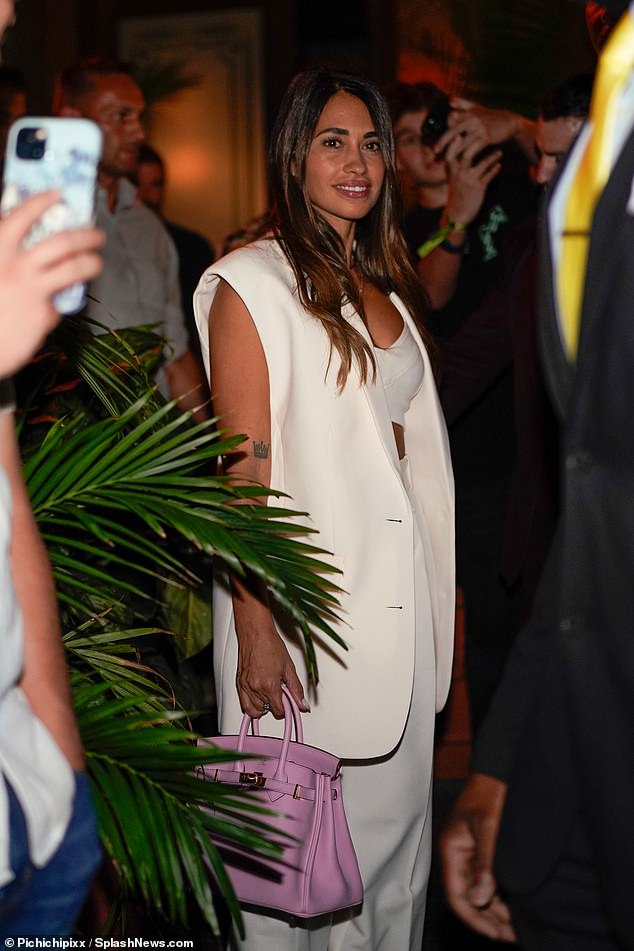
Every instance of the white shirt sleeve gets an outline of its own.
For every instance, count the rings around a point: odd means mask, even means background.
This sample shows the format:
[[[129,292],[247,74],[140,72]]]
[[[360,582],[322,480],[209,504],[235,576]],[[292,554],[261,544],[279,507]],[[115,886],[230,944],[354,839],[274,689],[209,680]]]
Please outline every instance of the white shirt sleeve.
[[[168,363],[181,357],[190,349],[188,332],[182,308],[179,278],[179,265],[177,252],[174,244],[169,234],[164,228],[166,242],[165,265],[166,293],[164,325],[165,329],[165,335],[169,343],[166,353],[166,359]]]

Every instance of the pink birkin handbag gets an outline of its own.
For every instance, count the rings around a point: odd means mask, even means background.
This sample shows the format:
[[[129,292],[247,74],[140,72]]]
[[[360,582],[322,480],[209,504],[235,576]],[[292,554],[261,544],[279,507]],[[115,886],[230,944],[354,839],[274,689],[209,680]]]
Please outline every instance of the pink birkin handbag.
[[[201,770],[207,779],[253,790],[263,806],[280,814],[260,817],[285,835],[277,839],[284,848],[283,857],[276,859],[259,856],[235,846],[216,840],[235,892],[240,902],[278,910],[294,916],[309,918],[360,904],[363,897],[363,888],[355,852],[346,820],[342,795],[339,758],[325,751],[303,744],[301,713],[287,689],[283,687],[285,718],[283,739],[258,735],[258,721],[244,714],[239,736],[220,736],[204,741],[229,750],[255,754],[255,759],[203,766]],[[294,723],[296,740],[290,739]]]

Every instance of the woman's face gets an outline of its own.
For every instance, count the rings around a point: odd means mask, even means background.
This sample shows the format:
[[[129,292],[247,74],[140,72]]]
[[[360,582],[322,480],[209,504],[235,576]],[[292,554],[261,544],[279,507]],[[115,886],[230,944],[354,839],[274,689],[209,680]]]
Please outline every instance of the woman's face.
[[[310,201],[317,212],[344,238],[354,231],[354,223],[367,215],[376,203],[380,195],[385,175],[385,165],[382,153],[382,144],[366,106],[359,98],[339,90],[329,100],[320,115],[306,160],[305,185]]]

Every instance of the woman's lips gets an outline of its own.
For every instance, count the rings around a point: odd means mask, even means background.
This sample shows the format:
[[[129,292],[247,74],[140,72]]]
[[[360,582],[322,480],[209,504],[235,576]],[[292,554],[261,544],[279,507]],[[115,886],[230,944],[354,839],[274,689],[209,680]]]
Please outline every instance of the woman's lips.
[[[342,183],[335,186],[336,189],[342,194],[351,199],[359,199],[366,198],[370,191],[370,187],[368,183],[362,182],[353,182],[349,183]]]

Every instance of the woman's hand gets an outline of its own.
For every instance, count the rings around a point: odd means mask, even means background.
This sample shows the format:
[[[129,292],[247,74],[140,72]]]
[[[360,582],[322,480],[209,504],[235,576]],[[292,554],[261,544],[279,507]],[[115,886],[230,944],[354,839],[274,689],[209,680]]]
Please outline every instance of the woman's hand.
[[[305,702],[303,688],[284,642],[278,633],[269,614],[268,620],[261,619],[257,625],[240,629],[237,625],[239,650],[236,683],[242,711],[257,719],[270,709],[276,718],[284,718],[281,684],[285,683],[302,712],[308,712],[310,708]]]
[[[59,232],[27,248],[23,244],[23,240],[37,220],[61,198],[57,192],[50,191],[32,196],[7,214],[0,224],[0,376],[8,376],[18,370],[32,355],[60,319],[52,302],[52,296],[75,283],[90,280],[98,275],[102,268],[102,261],[99,252],[104,242],[104,234],[92,227]]]

